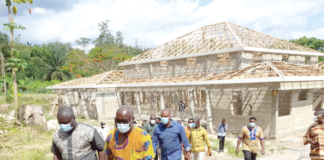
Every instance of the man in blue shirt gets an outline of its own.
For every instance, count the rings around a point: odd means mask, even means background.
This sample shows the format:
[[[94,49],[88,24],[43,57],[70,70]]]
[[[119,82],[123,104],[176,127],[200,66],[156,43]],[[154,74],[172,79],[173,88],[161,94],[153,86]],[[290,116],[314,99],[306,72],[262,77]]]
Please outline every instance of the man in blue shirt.
[[[164,109],[161,113],[161,122],[163,123],[159,123],[154,129],[152,140],[154,150],[155,154],[158,146],[159,145],[161,149],[161,160],[180,160],[182,155],[181,142],[183,143],[186,153],[185,158],[186,160],[190,160],[190,153],[191,147],[189,143],[188,139],[181,124],[171,120],[170,114],[170,110],[168,109]]]

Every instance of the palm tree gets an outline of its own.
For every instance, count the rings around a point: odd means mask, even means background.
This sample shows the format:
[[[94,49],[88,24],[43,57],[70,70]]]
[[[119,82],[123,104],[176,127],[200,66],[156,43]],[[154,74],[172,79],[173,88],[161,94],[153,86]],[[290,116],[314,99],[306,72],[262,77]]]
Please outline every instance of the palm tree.
[[[62,70],[61,68],[65,65],[67,61],[66,57],[64,53],[56,53],[53,51],[52,50],[52,54],[48,55],[46,59],[44,60],[45,64],[44,69],[45,72],[43,76],[43,79],[48,81],[51,80],[58,80],[62,81],[64,79],[71,78],[71,74],[67,71]]]

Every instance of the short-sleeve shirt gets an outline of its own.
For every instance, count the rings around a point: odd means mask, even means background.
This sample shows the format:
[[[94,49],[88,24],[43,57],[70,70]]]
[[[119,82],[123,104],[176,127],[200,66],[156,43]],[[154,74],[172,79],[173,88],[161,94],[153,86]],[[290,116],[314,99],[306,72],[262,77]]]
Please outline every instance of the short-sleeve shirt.
[[[96,129],[88,125],[80,123],[77,123],[77,125],[75,129],[71,132],[64,132],[64,131],[60,129],[55,132],[53,136],[53,140],[51,152],[56,155],[61,159],[62,158],[63,160],[68,159],[89,160],[93,160],[97,159],[97,157],[95,151],[103,151],[104,149],[104,140],[101,138]]]
[[[253,153],[257,153],[258,151],[258,141],[264,139],[264,135],[262,130],[259,126],[255,126],[255,127],[251,129],[247,126],[246,126],[244,127],[243,127],[238,136],[239,139],[242,139],[243,143],[242,142],[243,147],[242,150],[246,150],[251,152]]]
[[[308,128],[307,132],[304,137],[304,145],[306,145],[308,143],[307,140],[311,140],[315,142],[315,144],[311,144],[310,154],[310,158],[313,160],[319,160],[324,159],[324,129],[321,124],[315,123]]]
[[[143,127],[143,130],[147,132],[147,134],[148,132],[151,137],[153,136],[154,127],[156,126],[156,124],[152,125],[149,123],[145,123]]]
[[[152,159],[155,157],[152,144],[151,137],[148,133],[141,129],[137,127],[134,127],[133,129],[126,138],[123,143],[117,144],[118,138],[120,133],[121,134],[117,129],[112,130],[108,135],[105,146],[105,152],[108,159],[108,157],[112,157],[116,160],[139,160],[137,159],[143,160]]]

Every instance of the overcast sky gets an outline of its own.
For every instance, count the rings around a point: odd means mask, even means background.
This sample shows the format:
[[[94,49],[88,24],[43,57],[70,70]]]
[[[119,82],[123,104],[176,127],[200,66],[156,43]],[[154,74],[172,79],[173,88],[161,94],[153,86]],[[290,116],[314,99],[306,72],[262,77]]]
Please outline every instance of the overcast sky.
[[[125,39],[125,43],[134,45],[136,38],[140,46],[153,48],[203,26],[226,21],[280,38],[285,39],[298,38],[302,36],[315,37],[324,39],[324,0],[213,0],[124,0],[34,0],[34,5],[24,4],[18,6],[18,14],[14,18],[17,24],[25,26],[27,30],[22,31],[18,30],[14,33],[16,37],[19,33],[22,38],[22,42],[29,42],[33,44],[40,44],[54,41],[69,42],[75,47],[75,39],[82,37],[94,39],[99,36],[98,23],[106,19],[110,20],[109,27],[113,35],[117,31],[121,31]],[[8,13],[7,9],[4,5],[4,0],[0,0],[0,22],[4,23],[8,23]],[[29,15],[28,8],[32,8],[32,15]],[[0,32],[9,32],[3,30],[2,24]]]

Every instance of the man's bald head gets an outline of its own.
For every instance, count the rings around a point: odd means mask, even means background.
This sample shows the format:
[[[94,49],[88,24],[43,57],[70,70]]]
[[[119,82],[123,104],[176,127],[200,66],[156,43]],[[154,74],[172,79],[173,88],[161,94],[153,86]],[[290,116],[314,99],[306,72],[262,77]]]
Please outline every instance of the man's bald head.
[[[162,109],[161,116],[161,117],[170,117],[171,115],[171,111],[168,109],[164,109],[163,111]],[[165,116],[163,116],[163,115],[164,115]]]
[[[74,118],[74,113],[71,107],[62,107],[60,108],[59,109],[57,115],[58,120],[60,118],[70,118],[70,119]]]
[[[117,115],[126,116],[131,116],[132,119],[134,116],[134,112],[132,108],[133,107],[131,107],[127,105],[123,105],[119,107],[116,113],[116,117]]]
[[[60,108],[59,109],[57,115],[57,119],[59,124],[71,124],[72,128],[73,127],[72,131],[74,130],[77,123],[76,124],[75,117],[73,111],[71,107],[62,107]]]

